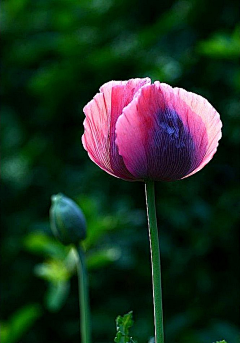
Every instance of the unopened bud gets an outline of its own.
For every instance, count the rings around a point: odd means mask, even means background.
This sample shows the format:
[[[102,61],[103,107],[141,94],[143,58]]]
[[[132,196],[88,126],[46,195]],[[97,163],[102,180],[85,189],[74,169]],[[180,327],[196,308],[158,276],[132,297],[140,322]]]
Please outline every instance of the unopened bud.
[[[64,245],[75,244],[82,240],[86,238],[86,222],[83,213],[79,207],[74,201],[60,193],[51,197],[52,203],[50,210],[50,225],[53,233]]]

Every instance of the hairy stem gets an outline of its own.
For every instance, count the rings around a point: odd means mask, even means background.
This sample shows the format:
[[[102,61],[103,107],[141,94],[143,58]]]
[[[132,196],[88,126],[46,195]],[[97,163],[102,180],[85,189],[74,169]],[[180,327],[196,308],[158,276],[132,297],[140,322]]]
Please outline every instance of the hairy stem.
[[[156,214],[155,202],[154,181],[146,181],[145,188],[148,222],[149,234],[151,257],[152,276],[153,294],[154,314],[155,336],[155,343],[164,343],[163,317],[162,302],[161,272],[160,257],[160,253],[158,233]]]
[[[83,251],[81,247],[77,245],[76,249],[78,257],[77,264],[78,277],[79,295],[80,318],[80,327],[81,339],[81,343],[91,343],[90,326],[90,317],[89,302],[88,287],[87,274],[85,262],[85,256]]]

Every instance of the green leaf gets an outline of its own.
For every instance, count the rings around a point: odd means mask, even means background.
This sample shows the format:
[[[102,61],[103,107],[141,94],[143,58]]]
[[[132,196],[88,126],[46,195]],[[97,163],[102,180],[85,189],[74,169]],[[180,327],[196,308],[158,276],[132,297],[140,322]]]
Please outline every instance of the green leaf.
[[[109,248],[105,248],[97,251],[91,252],[92,253],[87,256],[87,268],[90,270],[99,268],[107,265],[114,262],[120,258],[121,254],[121,250],[115,247],[111,247]]]
[[[12,343],[19,342],[20,338],[25,334],[38,318],[41,316],[42,312],[39,305],[35,304],[31,304],[22,308],[12,315],[12,317],[6,322],[1,325],[3,329],[0,333],[1,343]]]
[[[76,259],[75,254],[73,249],[70,249],[67,255],[62,258],[51,258],[46,261],[43,263],[35,265],[34,271],[37,276],[50,282],[57,283],[60,281],[65,281],[69,280],[74,273],[76,268]]]
[[[52,260],[47,261],[47,262],[36,265],[34,269],[35,274],[39,277],[48,281],[52,282],[65,281],[69,279],[71,275],[66,267],[66,266],[63,261],[51,259]]]
[[[69,251],[69,250],[68,246],[67,248],[59,242],[53,237],[51,237],[43,233],[39,232],[32,232],[26,236],[23,243],[26,249],[31,252],[37,254],[49,257],[49,256],[62,259],[65,258]]]
[[[114,340],[115,343],[136,343],[129,335],[129,330],[133,325],[132,311],[127,314],[126,314],[122,317],[123,316],[118,316],[116,319],[116,326],[117,332],[116,336]]]
[[[214,342],[217,343],[228,343],[224,340],[220,341]]]
[[[81,196],[81,198],[78,203],[86,217],[87,225],[87,236],[83,243],[83,245],[87,250],[92,247],[96,245],[103,236],[107,233],[113,231],[117,228],[122,226],[123,221],[122,216],[102,215],[98,204],[96,200],[88,197]]]
[[[222,59],[230,59],[239,58],[240,54],[240,43],[239,34],[240,30],[238,27],[232,34],[222,33],[217,32],[213,36],[208,39],[204,41],[199,42],[198,47],[198,51],[199,53],[213,58]]]
[[[61,281],[57,282],[50,282],[49,285],[48,290],[46,294],[46,298],[45,299],[48,310],[55,312],[59,311],[66,301],[69,294],[70,285],[70,281]]]

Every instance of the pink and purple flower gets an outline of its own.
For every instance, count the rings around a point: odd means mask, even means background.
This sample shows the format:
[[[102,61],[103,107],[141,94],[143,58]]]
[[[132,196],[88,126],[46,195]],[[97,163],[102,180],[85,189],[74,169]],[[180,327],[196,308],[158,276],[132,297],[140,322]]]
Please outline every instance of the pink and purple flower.
[[[221,135],[222,124],[218,113],[208,101],[201,96],[179,88],[173,88],[166,84],[157,81],[152,84],[149,78],[142,79],[132,79],[128,81],[110,81],[102,86],[99,93],[85,106],[83,110],[86,116],[84,123],[84,133],[82,137],[83,145],[92,160],[101,168],[112,175],[130,181],[142,181],[146,180],[161,181],[173,181],[187,177],[202,169],[212,158],[216,151]]]

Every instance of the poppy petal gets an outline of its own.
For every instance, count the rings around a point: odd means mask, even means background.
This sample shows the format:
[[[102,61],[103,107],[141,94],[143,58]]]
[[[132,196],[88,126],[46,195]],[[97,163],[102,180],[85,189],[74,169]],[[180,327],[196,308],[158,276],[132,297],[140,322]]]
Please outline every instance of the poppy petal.
[[[118,117],[122,114],[123,108],[131,102],[134,96],[142,86],[152,82],[148,77],[144,79],[132,79],[128,81],[111,81],[103,85],[100,89],[100,93],[96,94],[93,99],[85,106],[83,110],[86,116],[84,123],[85,132],[82,138],[82,142],[90,157],[98,166],[110,174],[123,179],[130,180],[136,180],[127,169],[124,164],[122,157],[119,155],[115,140],[116,136],[115,131],[115,127]]]
[[[215,136],[218,138],[210,138],[214,136],[213,127],[213,122],[219,120],[219,116],[210,104],[203,98],[198,96],[191,102],[192,93],[173,88],[167,85],[156,82],[152,85],[147,85],[143,87],[128,106],[124,108],[123,113],[116,122],[116,132],[117,136],[116,141],[121,155],[128,170],[137,178],[167,181],[173,181],[188,176],[201,169],[207,162],[204,163],[205,157],[210,160],[216,148],[219,137],[220,126],[218,125]],[[206,117],[201,114],[203,110],[207,111]]]
[[[206,151],[203,159],[199,166],[185,177],[192,175],[200,170],[211,160],[213,156],[217,151],[218,143],[222,136],[221,127],[222,129],[222,124],[219,113],[215,109],[206,99],[199,95],[194,93],[188,92],[181,88],[173,88],[174,93],[183,101],[184,101],[189,108],[200,117],[206,129],[207,139],[208,137],[208,143],[206,147]],[[198,132],[198,128],[195,128],[195,138],[197,138],[199,133]]]

